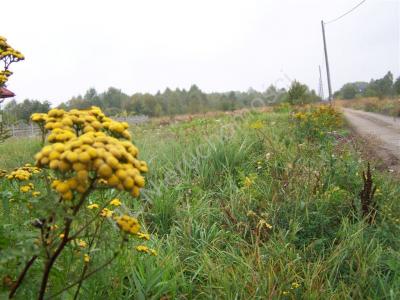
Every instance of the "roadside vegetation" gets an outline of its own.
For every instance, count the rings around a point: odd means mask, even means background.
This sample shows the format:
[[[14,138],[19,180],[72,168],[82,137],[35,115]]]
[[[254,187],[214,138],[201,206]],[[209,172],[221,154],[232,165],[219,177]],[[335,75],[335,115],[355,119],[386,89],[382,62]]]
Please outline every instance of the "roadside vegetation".
[[[110,219],[104,219],[102,234],[96,237],[96,243],[90,244],[91,234],[71,242],[55,263],[51,272],[47,293],[51,295],[61,292],[69,300],[75,296],[81,299],[286,299],[396,299],[400,297],[400,210],[398,181],[389,174],[372,169],[372,182],[366,184],[368,164],[361,157],[342,121],[342,115],[330,106],[303,106],[296,109],[286,103],[276,107],[274,112],[251,112],[241,115],[223,115],[197,118],[164,126],[152,123],[130,128],[134,143],[140,150],[140,158],[148,163],[149,172],[139,199],[132,198],[128,193],[112,188],[92,194],[83,209],[85,216],[94,213],[89,205],[119,199],[141,225],[143,232],[151,236],[146,249],[153,249],[157,255],[149,255],[151,250],[138,250],[136,240],[129,240],[121,255],[82,283],[78,293],[76,286],[68,288],[80,275],[86,265],[92,270],[102,265],[120,245],[120,233]],[[46,255],[36,247],[40,233],[33,223],[44,213],[43,206],[52,207],[58,204],[46,197],[50,190],[40,177],[55,173],[44,170],[21,183],[6,178],[14,168],[35,163],[34,156],[42,148],[40,140],[9,140],[0,145],[0,168],[4,170],[0,185],[0,276],[2,280],[1,296],[8,296],[26,262],[35,254]],[[36,299],[39,291],[45,256],[29,270],[28,275],[15,294],[15,299]],[[108,209],[117,213],[120,208],[111,205]]]
[[[388,99],[389,98],[384,99],[372,98],[361,98],[363,99],[347,100],[335,100],[336,104],[343,107],[349,108],[382,114],[395,117],[400,117],[400,98]]]

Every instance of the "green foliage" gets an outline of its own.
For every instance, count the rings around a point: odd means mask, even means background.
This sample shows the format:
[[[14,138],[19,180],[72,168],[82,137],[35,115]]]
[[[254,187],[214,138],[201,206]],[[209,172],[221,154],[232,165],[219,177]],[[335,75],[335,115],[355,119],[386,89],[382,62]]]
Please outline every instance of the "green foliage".
[[[350,99],[354,99],[358,93],[359,91],[355,84],[346,84],[342,89],[342,95],[343,99],[347,99],[346,100]]]
[[[6,140],[11,137],[11,135],[10,131],[5,125],[2,121],[1,119],[0,121],[0,144],[4,142]],[[0,116],[1,118],[1,114]]]
[[[30,116],[34,113],[44,113],[50,110],[51,103],[47,101],[41,102],[37,100],[32,100],[26,99],[22,102],[18,104],[15,100],[7,101],[2,112],[3,112],[4,121],[8,124],[14,123],[18,121],[23,121],[27,124],[30,120]]]
[[[288,91],[287,96],[287,100],[290,104],[295,105],[300,105],[315,102],[319,100],[317,95],[316,97],[315,91],[310,91],[306,84],[301,84],[301,83],[297,81],[294,81]]]
[[[60,105],[59,108],[68,109],[76,108],[81,109],[88,108],[94,105],[100,107],[106,112],[111,115],[134,114],[142,115],[147,115],[152,117],[169,116],[184,114],[204,113],[210,111],[231,111],[237,109],[248,107],[249,108],[263,106],[274,103],[281,102],[286,93],[285,89],[279,89],[271,85],[265,92],[260,92],[250,89],[246,92],[208,93],[203,92],[198,86],[192,85],[189,90],[181,89],[172,90],[168,88],[163,92],[159,92],[154,95],[147,93],[138,93],[128,96],[120,90],[113,88],[109,88],[106,92],[98,94],[95,89],[89,89],[84,96],[80,96],[74,97],[67,102]]]
[[[315,107],[314,106],[305,108],[298,112],[293,115],[294,125],[296,131],[296,135],[299,137],[300,141],[307,141],[314,140],[323,139],[335,129],[339,127],[342,123],[342,117],[340,113],[330,105],[323,105]]]
[[[398,77],[395,82],[393,87],[394,91],[394,92],[396,95],[400,95],[400,77]]]
[[[344,99],[348,100],[353,99],[360,97],[377,97],[381,99],[387,97],[391,97],[395,95],[400,95],[400,77],[395,83],[394,81],[393,74],[389,71],[383,78],[375,80],[373,78],[369,83],[365,82],[360,82],[348,83],[343,86],[340,90],[335,93],[335,98],[340,99]]]
[[[146,260],[129,248],[113,265],[84,282],[80,295],[82,299],[335,299],[396,299],[400,297],[400,222],[399,183],[392,175],[372,169],[374,181],[378,188],[375,197],[378,207],[376,223],[370,227],[362,218],[359,195],[363,182],[361,173],[367,165],[359,156],[347,134],[339,125],[331,122],[319,128],[325,138],[300,139],[299,131],[303,129],[291,125],[293,121],[285,104],[281,111],[273,113],[253,113],[242,116],[224,116],[216,118],[202,118],[162,127],[147,124],[133,129],[133,136],[151,170],[143,205],[136,202],[127,203],[130,208],[141,211],[146,228],[153,234],[153,247],[159,249],[159,256]],[[17,199],[0,205],[0,212],[11,219],[20,220],[17,227],[11,227],[5,217],[0,222],[0,258],[22,254],[3,252],[4,243],[18,244],[30,238],[19,234],[22,228],[29,227],[29,218],[23,218],[16,202],[26,203],[6,193],[0,193],[2,199]],[[71,256],[62,256],[57,270],[53,272],[54,289],[62,288],[69,279],[64,273],[70,270]],[[1,264],[0,277],[8,275],[15,280],[15,266]],[[112,238],[114,230],[105,230],[104,240],[110,250],[116,246]],[[29,291],[38,288],[33,284],[24,286],[25,294],[17,295],[17,299],[32,299]],[[95,252],[100,262],[111,252],[104,249]],[[92,199],[111,198],[117,195],[97,193]],[[41,270],[33,269],[28,274],[33,280]],[[0,166],[9,160],[8,165],[12,159],[5,156],[0,161]],[[71,293],[65,292],[60,298],[72,299]],[[13,146],[14,152],[22,151],[20,147]]]

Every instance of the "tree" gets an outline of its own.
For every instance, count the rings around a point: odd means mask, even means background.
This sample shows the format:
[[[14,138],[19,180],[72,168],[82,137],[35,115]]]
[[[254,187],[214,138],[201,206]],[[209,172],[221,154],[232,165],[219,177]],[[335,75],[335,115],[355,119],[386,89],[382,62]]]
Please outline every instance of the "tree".
[[[306,100],[308,92],[308,87],[305,85],[295,80],[291,85],[291,86],[288,92],[288,102],[291,104],[302,104],[306,103]]]
[[[342,98],[347,100],[355,98],[358,92],[358,90],[354,84],[348,83],[343,86],[341,90],[341,94]]]
[[[376,80],[371,80],[365,91],[364,96],[369,97],[378,97],[381,99],[388,97],[393,96],[393,92],[394,88],[393,83],[393,74],[389,71],[383,78]]]
[[[22,103],[18,103],[14,100],[8,102],[3,111],[4,113],[4,118],[7,123],[13,123],[21,120],[25,122],[29,122],[30,116],[34,113],[43,113],[47,112],[50,108],[51,104],[47,101],[41,102],[37,100],[33,100],[25,99]]]
[[[400,77],[398,77],[394,84],[393,89],[394,93],[399,96],[400,96]]]

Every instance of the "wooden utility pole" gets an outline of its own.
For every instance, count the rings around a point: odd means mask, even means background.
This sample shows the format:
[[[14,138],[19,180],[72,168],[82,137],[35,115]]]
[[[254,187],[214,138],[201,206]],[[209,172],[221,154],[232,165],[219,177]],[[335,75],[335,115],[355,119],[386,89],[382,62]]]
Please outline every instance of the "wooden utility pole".
[[[332,90],[331,83],[330,70],[329,65],[327,48],[325,30],[325,25],[323,21],[321,21],[323,38],[324,46],[325,59],[326,63],[327,78],[328,82],[329,100],[331,102],[333,97],[332,96]]]

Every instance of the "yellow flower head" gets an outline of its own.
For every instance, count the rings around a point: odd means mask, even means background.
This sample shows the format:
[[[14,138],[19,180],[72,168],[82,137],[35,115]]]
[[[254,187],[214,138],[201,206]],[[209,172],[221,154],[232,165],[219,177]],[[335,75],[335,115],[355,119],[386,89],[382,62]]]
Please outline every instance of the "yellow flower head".
[[[84,255],[83,259],[85,263],[89,263],[91,258],[90,257],[88,254],[84,254]]]
[[[105,217],[103,218],[108,218],[112,217],[113,213],[114,212],[106,208],[105,208],[100,212],[100,216]]]
[[[99,207],[99,205],[94,203],[95,204],[91,204],[87,206],[87,208],[92,210],[93,209],[98,209]]]
[[[125,232],[132,234],[136,234],[138,233],[140,229],[140,225],[137,219],[128,215],[123,215],[121,216],[116,218],[116,222],[117,224],[120,228],[122,230]]]
[[[264,127],[264,125],[262,121],[260,120],[258,120],[256,121],[251,124],[250,123],[250,128],[255,129],[260,129]]]
[[[146,253],[154,256],[157,256],[157,254],[156,250],[148,248],[147,246],[143,245],[138,245],[137,247],[136,245],[136,249],[139,253],[140,252]]]
[[[150,240],[150,235],[147,233],[138,232],[137,234],[138,238],[148,240]]]
[[[121,201],[117,198],[113,199],[110,203],[110,205],[116,206],[117,207],[121,205]]]
[[[139,196],[140,190],[145,184],[145,180],[142,174],[148,171],[147,163],[137,159],[138,149],[131,143],[127,124],[114,121],[104,115],[99,108],[93,107],[87,110],[76,110],[66,111],[59,109],[52,109],[46,115],[36,114],[31,117],[34,122],[44,122],[44,128],[50,132],[47,139],[50,144],[42,148],[40,152],[35,155],[36,165],[46,167],[64,175],[69,174],[69,179],[73,179],[80,184],[73,184],[67,191],[63,185],[55,188],[58,193],[62,194],[64,199],[69,198],[63,195],[70,192],[84,193],[89,188],[91,180],[96,179],[97,183],[128,192],[135,197]]]
[[[300,287],[300,284],[296,282],[293,282],[291,286],[292,289],[296,289]]]
[[[86,248],[87,247],[87,243],[83,240],[78,240],[77,243],[78,246],[82,248]]]
[[[31,189],[32,188],[28,185],[25,185],[25,186],[20,187],[20,191],[24,193],[26,193],[30,191]]]

